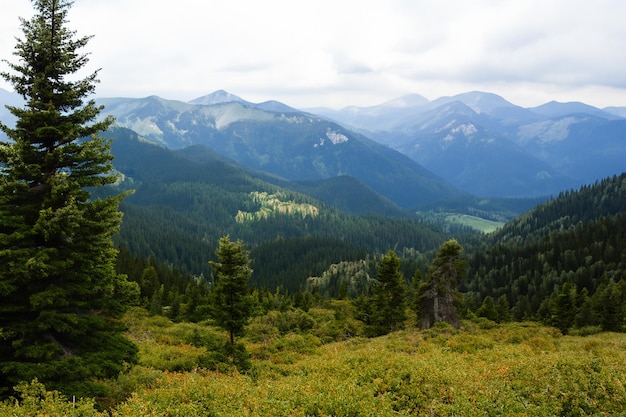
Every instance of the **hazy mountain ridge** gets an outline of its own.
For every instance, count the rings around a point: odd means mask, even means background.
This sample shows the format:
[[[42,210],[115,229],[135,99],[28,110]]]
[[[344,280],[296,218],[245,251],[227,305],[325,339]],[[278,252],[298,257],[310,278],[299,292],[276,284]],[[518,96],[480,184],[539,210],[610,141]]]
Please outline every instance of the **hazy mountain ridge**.
[[[626,152],[626,120],[619,114],[626,114],[623,107],[600,109],[578,102],[567,103],[549,102],[533,108],[520,107],[495,94],[474,91],[431,101],[417,94],[410,94],[375,106],[363,107],[350,106],[340,110],[316,109],[305,112],[276,101],[253,103],[225,91],[221,90],[188,102],[168,100],[155,96],[143,98],[106,98],[97,101],[105,106],[104,114],[116,115],[118,124],[133,130],[154,142],[175,149],[202,144],[244,165],[293,180],[329,179],[339,175],[353,176],[365,185],[406,208],[446,198],[446,193],[458,194],[458,189],[481,196],[529,196],[552,195],[623,171]],[[19,104],[21,99],[17,94],[1,90],[0,99],[3,103]],[[0,120],[11,125],[11,116],[2,106]],[[406,155],[418,164],[413,164],[394,154],[388,147]],[[386,146],[377,146],[369,138]],[[454,188],[440,180],[447,180]]]
[[[574,188],[623,171],[626,154],[626,122],[619,114],[626,114],[622,108],[599,109],[580,102],[562,103],[554,101],[532,108],[524,108],[513,104],[494,93],[471,92],[449,97],[442,97],[429,102],[392,109],[385,104],[363,108],[349,107],[349,118],[344,110],[315,109],[318,113],[351,127],[376,140],[402,152],[458,187],[475,194],[486,196],[493,195],[527,196],[555,194],[562,190]]]
[[[446,100],[439,106],[408,118],[395,131],[371,133],[376,138],[410,157],[460,188],[481,196],[527,196],[548,195],[560,189],[561,183],[557,182],[559,175],[550,165],[533,157],[520,146],[503,135],[488,128],[492,121],[486,112],[497,111],[495,107],[485,109],[476,107],[479,113],[460,101]]]

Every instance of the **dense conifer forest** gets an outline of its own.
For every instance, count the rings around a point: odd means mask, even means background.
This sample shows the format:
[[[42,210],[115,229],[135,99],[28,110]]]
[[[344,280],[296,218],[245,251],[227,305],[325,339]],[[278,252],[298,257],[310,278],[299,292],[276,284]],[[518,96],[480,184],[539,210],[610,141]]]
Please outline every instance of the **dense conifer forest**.
[[[321,274],[333,263],[362,259],[366,253],[382,253],[391,248],[414,248],[421,252],[433,251],[449,234],[406,213],[400,216],[388,216],[376,213],[358,214],[342,211],[291,189],[279,187],[210,152],[195,152],[193,160],[186,157],[184,152],[174,152],[141,141],[130,130],[114,129],[106,134],[117,136],[113,144],[116,169],[125,175],[123,182],[113,189],[117,192],[132,190],[133,194],[124,200],[120,208],[125,214],[120,234],[116,238],[117,243],[126,247],[134,254],[158,259],[190,274],[211,277],[207,258],[215,251],[217,239],[225,235],[242,240],[250,247],[254,273],[252,284],[259,287],[282,287],[292,292],[303,288],[308,277]],[[260,192],[275,195],[287,206],[307,205],[314,208],[313,215],[297,211],[281,212],[279,207],[266,207],[255,197]],[[237,213],[256,213],[245,218]]]
[[[483,243],[469,258],[470,272],[465,285],[466,297],[476,305],[487,297],[504,300],[511,306],[514,319],[536,318],[551,324],[558,324],[565,332],[568,326],[600,325],[604,328],[617,329],[609,323],[614,319],[606,316],[607,300],[616,310],[611,315],[623,310],[626,258],[626,175],[622,174],[573,191],[565,192],[547,203],[541,205],[509,223],[499,231],[485,238]],[[558,302],[565,297],[570,302],[567,313]]]
[[[489,316],[497,321],[535,319],[565,330],[571,327],[599,326],[604,329],[616,329],[605,316],[610,312],[604,312],[607,296],[620,300],[624,279],[626,175],[622,174],[573,191],[565,192],[508,223],[501,229],[489,235],[465,234],[457,236],[465,250],[464,256],[467,260],[467,277],[458,284],[463,295],[461,308],[464,314],[484,314],[490,303],[499,308],[499,316]],[[302,222],[289,226],[290,218],[269,218],[259,221],[263,224],[250,235],[236,233],[232,235],[247,237],[254,272],[250,287],[272,292],[278,290],[293,295],[306,291],[325,298],[352,297],[367,295],[376,279],[376,266],[384,252],[382,248],[394,248],[402,262],[401,270],[407,285],[416,272],[424,277],[437,247],[448,235],[408,218],[388,218],[372,216],[356,216],[335,212],[325,218],[321,216],[307,221],[305,226],[311,232],[302,232]],[[171,291],[172,279],[163,279],[164,300],[160,304],[165,305],[178,294],[184,294],[185,281],[210,286],[210,269],[201,274],[177,273],[180,281]],[[186,252],[170,238],[156,236],[151,242],[151,250]],[[131,269],[120,269],[140,284],[144,266],[135,266]],[[557,304],[564,290],[571,300],[570,311],[564,312]],[[122,244],[120,260],[131,256],[131,252]],[[207,254],[215,250],[213,244],[206,242],[203,249]],[[197,256],[199,266],[209,261],[200,252]],[[144,255],[135,254],[136,261],[145,266]],[[159,223],[151,220],[144,215],[143,220],[147,225]],[[341,239],[331,232],[346,230]],[[161,249],[153,242],[162,242],[170,248]],[[268,240],[259,239],[263,230],[267,231]],[[173,259],[166,256],[154,256],[153,260]],[[616,311],[623,311],[623,302],[619,301]],[[175,267],[164,275],[172,274],[181,268]],[[190,247],[188,254],[199,251]],[[278,230],[282,236],[274,237]],[[565,315],[571,319],[558,318]]]
[[[463,310],[473,314],[486,309],[491,302],[500,307],[502,319],[533,319],[554,325],[558,320],[554,303],[566,282],[573,299],[571,316],[579,319],[567,322],[570,327],[602,326],[602,312],[595,310],[586,315],[578,309],[589,309],[604,292],[612,290],[624,278],[624,174],[564,192],[507,223],[494,233],[482,235],[468,229],[450,228],[407,215],[356,214],[338,210],[310,197],[268,182],[210,153],[194,153],[194,160],[125,136],[125,130],[113,145],[123,157],[118,163],[119,169],[130,174],[121,188],[134,186],[134,194],[121,205],[126,217],[117,242],[137,256],[151,257],[210,284],[211,275],[208,260],[220,236],[227,235],[245,242],[249,246],[253,271],[250,287],[293,294],[303,291],[314,291],[326,298],[338,297],[341,289],[354,298],[368,293],[375,278],[376,263],[387,250],[394,249],[402,260],[402,271],[408,283],[417,270],[424,276],[438,246],[453,235],[463,245],[468,262],[467,277],[459,285],[463,294]],[[279,196],[283,203],[316,207],[315,215],[270,210],[251,195],[260,191]],[[492,214],[503,215],[516,207],[514,201],[492,201]],[[237,212],[266,214],[237,222]],[[143,156],[145,167],[128,157],[138,152]],[[477,207],[476,201],[469,199],[466,206]],[[462,203],[456,200],[448,206],[458,208]]]

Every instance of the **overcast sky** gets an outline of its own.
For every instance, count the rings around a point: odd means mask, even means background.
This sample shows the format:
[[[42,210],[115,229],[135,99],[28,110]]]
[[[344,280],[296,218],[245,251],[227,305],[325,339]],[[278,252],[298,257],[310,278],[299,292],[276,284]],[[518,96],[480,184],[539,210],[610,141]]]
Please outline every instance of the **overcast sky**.
[[[329,0],[76,0],[70,12],[68,25],[80,35],[95,35],[84,51],[91,53],[90,69],[102,68],[97,93],[101,97],[143,97],[155,94],[167,99],[188,100],[222,89],[253,102],[275,99],[295,107],[306,108],[321,106],[338,108],[348,105],[370,106],[410,93],[419,93],[429,99],[477,90],[495,93],[520,106],[535,106],[550,101],[581,101],[598,107],[626,105],[626,0]],[[14,62],[15,36],[22,36],[18,17],[30,18],[33,12],[30,0],[3,0],[0,9],[0,57]],[[4,81],[0,81],[0,88],[11,89]]]

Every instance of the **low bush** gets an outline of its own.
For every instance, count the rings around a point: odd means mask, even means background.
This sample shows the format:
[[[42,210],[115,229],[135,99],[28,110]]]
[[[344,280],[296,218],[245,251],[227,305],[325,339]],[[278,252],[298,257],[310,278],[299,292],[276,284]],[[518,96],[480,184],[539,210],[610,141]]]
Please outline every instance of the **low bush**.
[[[486,329],[470,321],[458,330],[444,324],[422,331],[411,328],[373,339],[354,337],[341,342],[325,343],[315,334],[317,326],[308,331],[271,334],[264,348],[260,342],[244,339],[246,346],[238,345],[237,352],[210,349],[193,344],[193,339],[211,338],[214,330],[204,324],[182,326],[145,316],[132,326],[133,337],[140,341],[140,364],[125,371],[111,384],[118,383],[117,402],[110,401],[110,417],[161,416],[320,416],[453,415],[458,416],[495,415],[563,416],[622,415],[626,407],[626,390],[621,377],[626,374],[626,334],[602,333],[585,336],[564,336],[556,329],[533,323],[505,323]],[[0,416],[105,416],[91,400],[74,402],[35,383],[18,388],[21,398],[0,404]],[[314,308],[308,313],[319,325],[346,321],[327,310]],[[246,357],[248,349],[253,352],[262,350],[265,356]],[[247,361],[249,368],[239,365]]]
[[[39,383],[36,379],[28,383],[22,383],[15,387],[15,391],[19,394],[19,398],[0,403],[0,416],[25,417],[94,417],[108,417],[108,413],[98,411],[95,406],[95,401],[91,399],[80,399],[72,398],[70,399],[56,391],[48,391],[43,384]]]

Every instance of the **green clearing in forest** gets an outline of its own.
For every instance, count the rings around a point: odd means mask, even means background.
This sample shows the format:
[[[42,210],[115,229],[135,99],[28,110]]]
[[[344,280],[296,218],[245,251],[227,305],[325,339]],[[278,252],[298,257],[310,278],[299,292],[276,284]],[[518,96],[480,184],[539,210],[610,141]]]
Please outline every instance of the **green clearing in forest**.
[[[506,223],[497,221],[490,220],[475,216],[465,214],[451,213],[446,214],[446,220],[448,223],[457,224],[464,226],[466,226],[483,233],[489,233],[494,231],[503,226]]]

